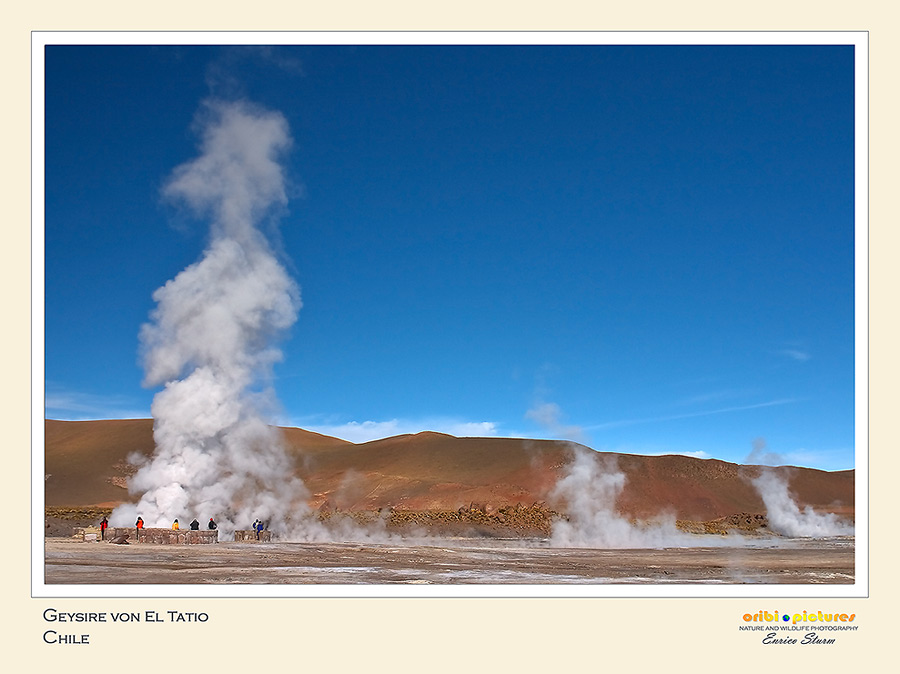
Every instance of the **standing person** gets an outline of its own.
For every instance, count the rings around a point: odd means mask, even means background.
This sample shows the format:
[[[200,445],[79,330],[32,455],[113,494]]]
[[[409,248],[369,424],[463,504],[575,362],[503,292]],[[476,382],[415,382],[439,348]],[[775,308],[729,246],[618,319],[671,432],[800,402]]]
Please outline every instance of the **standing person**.
[[[140,535],[142,528],[143,530],[144,523],[141,517],[139,516],[136,521],[135,528],[136,526],[136,541],[140,543]]]
[[[210,518],[208,525],[208,530],[213,530],[217,529],[217,526],[213,519],[214,518]]]
[[[264,525],[262,521],[258,520],[256,526],[256,537],[258,541],[260,538],[260,534],[263,530],[264,529]]]
[[[108,527],[108,521],[106,517],[104,516],[100,524],[101,532],[101,539],[105,539],[105,532]]]
[[[190,525],[190,529],[193,530],[199,530],[199,521],[195,518],[194,518]]]
[[[257,540],[259,537],[258,532],[258,528],[259,520],[255,518],[253,525],[252,524],[252,529],[256,534]]]
[[[179,525],[177,517],[174,521],[172,526],[172,530],[179,530]]]

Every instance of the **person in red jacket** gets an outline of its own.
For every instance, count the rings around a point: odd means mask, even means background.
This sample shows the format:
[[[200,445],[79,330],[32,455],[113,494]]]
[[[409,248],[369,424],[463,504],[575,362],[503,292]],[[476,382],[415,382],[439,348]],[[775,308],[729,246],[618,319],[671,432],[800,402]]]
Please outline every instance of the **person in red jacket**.
[[[101,532],[101,538],[105,540],[105,532],[108,527],[108,521],[106,517],[103,517],[103,518],[100,524]]]

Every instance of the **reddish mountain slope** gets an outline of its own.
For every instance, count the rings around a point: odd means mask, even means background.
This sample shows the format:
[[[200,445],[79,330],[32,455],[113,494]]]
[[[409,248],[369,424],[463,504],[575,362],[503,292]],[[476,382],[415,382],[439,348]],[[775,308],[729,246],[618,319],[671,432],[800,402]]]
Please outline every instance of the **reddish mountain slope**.
[[[416,510],[453,510],[473,502],[492,507],[548,501],[552,489],[572,459],[570,442],[492,438],[458,438],[433,432],[399,436],[360,445],[294,428],[282,429],[289,452],[296,458],[296,469],[312,493],[311,506],[358,510],[391,507]],[[641,519],[665,512],[684,519],[706,520],[739,512],[764,512],[763,502],[747,478],[757,475],[760,468],[680,456],[653,457],[596,453],[596,461],[612,459],[627,479],[618,501],[619,511]],[[126,460],[130,453],[152,454],[152,420],[65,422],[47,420],[46,425],[46,506],[113,504],[130,499],[124,484],[131,469]],[[799,503],[853,517],[854,471],[828,472],[802,468],[776,469],[786,475]]]
[[[153,451],[153,421],[149,419],[72,421],[45,420],[45,506],[114,505],[129,500],[126,484],[128,476],[134,472],[127,458],[134,452],[150,457]],[[348,445],[346,441],[295,428],[283,429],[287,444],[296,451],[311,454],[337,446]]]

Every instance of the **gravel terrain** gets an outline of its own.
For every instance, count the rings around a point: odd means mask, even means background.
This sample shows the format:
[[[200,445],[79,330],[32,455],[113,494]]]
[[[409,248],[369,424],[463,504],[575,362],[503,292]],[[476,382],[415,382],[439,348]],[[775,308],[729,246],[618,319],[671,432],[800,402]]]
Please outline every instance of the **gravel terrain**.
[[[739,546],[728,546],[625,550],[551,548],[540,539],[443,539],[427,544],[291,543],[221,543],[214,545],[175,546],[146,544],[122,545],[77,542],[72,539],[46,538],[45,543],[45,584],[439,584],[728,584],[850,584],[854,582],[854,538],[814,539],[763,539]]]

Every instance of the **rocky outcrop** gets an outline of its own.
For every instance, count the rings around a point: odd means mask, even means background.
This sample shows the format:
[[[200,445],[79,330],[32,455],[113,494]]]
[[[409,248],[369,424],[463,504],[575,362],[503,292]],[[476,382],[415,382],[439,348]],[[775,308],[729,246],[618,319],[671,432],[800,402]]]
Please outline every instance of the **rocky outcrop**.
[[[769,533],[767,516],[763,514],[738,513],[703,522],[698,522],[686,520],[676,520],[676,526],[681,530],[689,533],[726,535],[730,533],[749,534]]]

